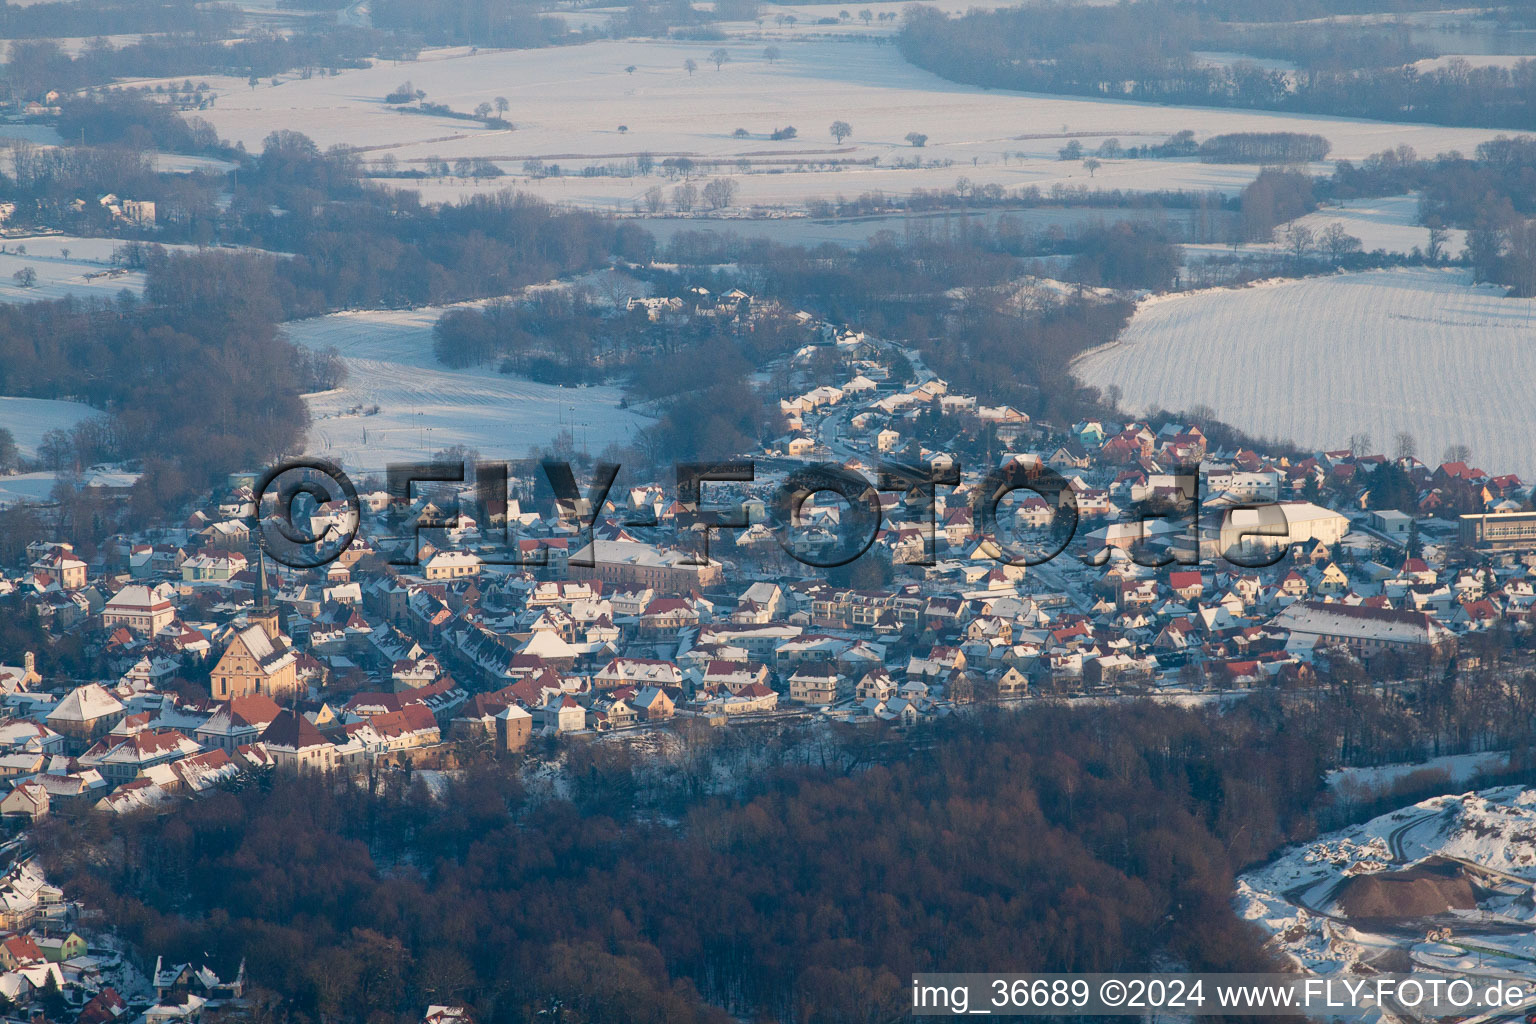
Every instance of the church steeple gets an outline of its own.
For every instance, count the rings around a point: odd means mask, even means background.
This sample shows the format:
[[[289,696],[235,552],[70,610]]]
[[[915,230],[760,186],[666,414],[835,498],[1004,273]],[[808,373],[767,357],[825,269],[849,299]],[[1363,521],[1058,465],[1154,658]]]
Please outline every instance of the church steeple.
[[[264,547],[258,544],[258,562],[252,611],[246,617],[252,625],[261,625],[269,638],[276,638],[280,635],[279,614],[277,608],[273,605],[265,567]]]
[[[257,576],[254,591],[254,605],[257,610],[264,610],[270,606],[270,595],[268,589],[265,566],[264,549],[263,545],[258,544],[258,559]]]

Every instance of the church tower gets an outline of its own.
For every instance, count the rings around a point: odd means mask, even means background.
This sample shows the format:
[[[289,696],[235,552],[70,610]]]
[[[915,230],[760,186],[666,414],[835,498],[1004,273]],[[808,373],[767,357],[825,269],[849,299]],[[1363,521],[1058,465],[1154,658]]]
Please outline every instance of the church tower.
[[[250,625],[260,625],[269,638],[276,639],[280,634],[279,613],[272,601],[265,568],[264,549],[258,545],[258,565],[253,610],[246,616]]]

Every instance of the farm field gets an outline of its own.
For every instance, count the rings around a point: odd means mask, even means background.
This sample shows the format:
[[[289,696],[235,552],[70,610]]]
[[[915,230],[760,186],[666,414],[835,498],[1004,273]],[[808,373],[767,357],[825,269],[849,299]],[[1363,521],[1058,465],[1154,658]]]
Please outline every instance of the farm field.
[[[1338,223],[1347,233],[1360,239],[1365,252],[1381,250],[1391,253],[1408,254],[1415,248],[1426,251],[1429,241],[1429,229],[1416,223],[1418,212],[1418,194],[1346,200],[1335,206],[1328,206],[1276,228],[1271,242],[1247,243],[1235,247],[1217,243],[1189,243],[1182,246],[1187,260],[1193,263],[1214,257],[1227,258],[1236,253],[1277,253],[1285,250],[1285,234],[1290,225],[1300,225],[1319,235],[1333,223]],[[1465,252],[1466,233],[1462,228],[1447,229],[1444,258],[1457,259]]]
[[[38,236],[0,239],[5,251],[0,253],[0,302],[21,302],[60,298],[70,295],[112,298],[124,289],[137,293],[143,289],[144,273],[113,266],[111,259],[113,251],[122,242],[107,238],[85,238],[62,235]],[[29,288],[18,283],[14,275],[29,267],[36,274],[36,283]]]
[[[1418,268],[1331,276],[1154,298],[1143,303],[1118,341],[1083,355],[1073,366],[1078,378],[1100,387],[1119,386],[1124,407],[1138,414],[1153,406],[1176,410],[1202,405],[1251,435],[1288,439],[1308,448],[1345,448],[1352,434],[1369,433],[1378,449],[1391,449],[1398,432],[1413,434],[1421,457],[1433,463],[1450,444],[1467,443],[1477,464],[1489,471],[1536,476],[1536,454],[1527,442],[1536,419],[1526,384],[1536,377],[1536,302],[1502,298],[1502,289],[1474,285],[1464,270]]]
[[[43,471],[0,477],[0,508],[16,505],[47,503],[57,481],[58,474],[50,471]]]
[[[771,17],[722,44],[626,39],[531,51],[428,50],[415,62],[378,62],[371,68],[251,87],[243,80],[210,77],[218,105],[202,113],[223,136],[257,150],[270,131],[302,124],[322,149],[339,143],[360,148],[370,162],[390,155],[403,169],[423,169],[428,159],[482,158],[497,163],[506,176],[490,179],[389,179],[439,202],[481,190],[514,187],[556,200],[599,209],[632,210],[651,186],[672,184],[660,176],[580,176],[582,165],[626,162],[641,153],[729,162],[739,189],[734,205],[799,205],[808,199],[951,188],[958,177],[1007,187],[1064,185],[1145,190],[1170,188],[1236,191],[1254,177],[1256,166],[1203,164],[1195,160],[1108,160],[1091,176],[1081,163],[1056,159],[1067,137],[1092,148],[1111,136],[1128,145],[1161,140],[1182,129],[1196,129],[1199,138],[1230,131],[1313,131],[1331,139],[1334,157],[1356,159],[1403,143],[1426,155],[1455,149],[1467,152],[1496,132],[1247,111],[1161,106],[1013,93],[954,84],[907,64],[893,46],[869,40],[774,40],[783,56],[770,63],[759,32],[775,25]],[[407,80],[434,102],[462,112],[504,95],[513,131],[487,128],[478,122],[395,110],[381,98]],[[562,165],[564,176],[530,179],[522,170],[527,159]],[[838,145],[827,129],[838,118],[850,122],[854,135]],[[795,140],[772,141],[767,134],[789,124],[799,129]],[[707,55],[720,44],[730,59],[717,71]],[[903,141],[910,131],[929,136],[921,150]],[[682,66],[690,58],[700,65],[692,76]]]
[[[79,402],[13,397],[0,397],[0,426],[11,432],[22,455],[29,458],[35,456],[38,445],[43,435],[53,429],[67,430],[80,421],[97,414],[98,410]]]
[[[340,313],[286,325],[287,333],[296,343],[315,350],[335,347],[347,366],[349,377],[338,389],[306,396],[312,419],[307,452],[338,461],[350,473],[382,472],[390,462],[419,461],[445,448],[462,445],[488,457],[509,459],[526,457],[531,447],[547,445],[563,430],[571,430],[576,444],[597,453],[610,443],[625,441],[646,419],[619,407],[622,391],[614,387],[560,388],[501,373],[490,367],[454,370],[437,365],[431,352],[431,328],[444,310],[425,308],[411,311]]]
[[[1348,233],[1360,238],[1365,251],[1383,250],[1394,253],[1407,253],[1417,246],[1421,251],[1428,247],[1429,229],[1415,223],[1418,212],[1418,195],[1409,195],[1344,201],[1339,207],[1326,207],[1292,222],[1319,233],[1335,222],[1339,222]],[[1446,255],[1449,259],[1460,256],[1465,247],[1465,230],[1450,228]]]
[[[1501,750],[1468,754],[1448,755],[1429,759],[1422,763],[1385,765],[1366,768],[1344,768],[1328,772],[1327,783],[1330,788],[1357,796],[1362,794],[1372,796],[1382,793],[1411,776],[1426,773],[1442,773],[1450,787],[1465,787],[1483,773],[1503,770],[1509,768],[1509,754]]]
[[[982,223],[993,227],[1004,217],[1026,232],[1057,229],[1069,235],[1095,227],[1105,227],[1123,221],[1163,225],[1175,238],[1190,219],[1185,211],[1150,208],[1039,207],[1004,211],[980,210],[969,213],[953,210],[935,212],[838,218],[814,218],[803,216],[759,217],[642,217],[630,218],[664,245],[681,233],[698,231],[767,238],[780,244],[814,246],[826,243],[854,247],[862,245],[879,233],[889,232],[902,241],[926,238],[941,239],[961,230],[964,225]]]

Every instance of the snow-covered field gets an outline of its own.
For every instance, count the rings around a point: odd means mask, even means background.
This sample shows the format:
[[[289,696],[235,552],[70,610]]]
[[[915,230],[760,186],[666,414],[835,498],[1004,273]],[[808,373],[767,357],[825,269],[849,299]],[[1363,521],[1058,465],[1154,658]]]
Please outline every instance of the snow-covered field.
[[[111,262],[112,252],[121,242],[112,239],[50,235],[0,239],[0,302],[22,302],[76,295],[110,298],[125,289],[138,294],[144,286],[144,273],[114,267]],[[37,277],[33,287],[24,287],[14,277],[26,268],[31,268]]]
[[[57,474],[50,471],[5,476],[0,476],[0,508],[17,504],[33,504],[47,502],[57,480]]]
[[[1536,417],[1527,386],[1536,376],[1536,301],[1502,298],[1502,289],[1472,285],[1468,271],[1449,269],[1416,268],[1332,276],[1154,298],[1143,303],[1119,341],[1081,356],[1073,371],[1088,384],[1120,387],[1125,407],[1137,414],[1153,405],[1176,410],[1205,404],[1220,418],[1254,435],[1285,438],[1311,448],[1342,448],[1353,434],[1369,433],[1379,450],[1391,447],[1398,432],[1413,434],[1421,457],[1433,463],[1450,444],[1467,443],[1477,464],[1489,471],[1536,476],[1536,451],[1529,443]]]
[[[1391,787],[1413,775],[1431,772],[1442,773],[1451,787],[1463,787],[1473,782],[1483,773],[1501,771],[1509,767],[1508,752],[1489,751],[1469,754],[1449,755],[1430,759],[1418,764],[1401,764],[1362,768],[1341,769],[1328,773],[1328,785],[1339,793],[1366,796],[1384,795]]]
[[[1092,178],[1080,162],[1057,160],[1057,150],[1072,136],[1091,149],[1111,136],[1130,146],[1191,128],[1201,137],[1229,131],[1314,131],[1332,140],[1334,157],[1355,159],[1404,143],[1427,155],[1454,149],[1469,153],[1490,131],[1246,111],[1149,105],[985,90],[949,82],[907,64],[893,46],[873,42],[791,38],[774,41],[783,56],[773,63],[764,58],[763,28],[722,43],[627,40],[527,51],[427,50],[417,62],[380,62],[367,69],[251,87],[242,79],[210,78],[218,104],[201,114],[223,135],[256,150],[274,129],[300,127],[323,148],[337,143],[360,147],[371,161],[391,154],[402,167],[422,167],[427,159],[487,158],[510,173],[481,185],[453,178],[401,183],[434,200],[453,199],[481,188],[517,187],[555,199],[599,208],[628,210],[658,183],[670,194],[672,184],[661,177],[564,177],[530,180],[522,172],[523,161],[536,158],[572,169],[587,163],[623,162],[641,153],[726,161],[738,185],[737,205],[794,205],[811,198],[952,187],[958,177],[1010,187],[1061,184],[1134,189],[1180,188],[1237,190],[1255,175],[1256,167],[1202,164],[1195,160],[1106,160]],[[405,80],[458,112],[504,95],[516,131],[493,130],[471,121],[398,112],[381,99]],[[838,119],[851,123],[854,135],[839,146],[827,130]],[[771,142],[767,133],[788,124],[799,130],[794,140]],[[720,44],[731,58],[719,71],[706,58]],[[928,135],[927,147],[917,150],[903,140],[910,131]],[[819,164],[829,160],[875,161],[839,170]],[[733,167],[738,158],[753,162],[750,174]],[[682,67],[688,58],[699,64],[692,76]],[[895,166],[916,159],[922,168]]]
[[[22,454],[29,458],[35,456],[38,443],[45,433],[54,429],[68,430],[80,421],[96,415],[98,411],[82,403],[65,401],[12,397],[0,397],[0,426],[11,432]]]
[[[1366,252],[1381,250],[1391,253],[1409,254],[1416,248],[1423,252],[1429,245],[1429,229],[1418,224],[1418,193],[1394,196],[1346,200],[1334,206],[1327,206],[1276,228],[1272,242],[1246,243],[1237,247],[1216,243],[1185,244],[1183,248],[1187,261],[1194,263],[1212,258],[1227,259],[1235,253],[1279,253],[1287,250],[1286,233],[1292,225],[1304,227],[1318,236],[1336,222],[1350,235],[1360,239],[1362,250]],[[1447,232],[1443,257],[1453,259],[1462,255],[1465,248],[1466,231],[1452,227]]]
[[[1396,253],[1409,253],[1416,247],[1422,251],[1428,247],[1429,229],[1415,223],[1418,215],[1418,195],[1413,194],[1398,196],[1343,201],[1338,207],[1325,207],[1294,222],[1319,234],[1334,222],[1339,223],[1348,233],[1361,239],[1363,249],[1368,252],[1379,249]],[[1445,255],[1451,259],[1460,256],[1465,246],[1465,230],[1449,229]]]
[[[778,243],[813,247],[824,243],[859,247],[878,233],[889,232],[898,239],[941,238],[960,231],[967,224],[983,223],[993,227],[1004,216],[1024,232],[1059,229],[1070,234],[1123,221],[1163,224],[1174,238],[1189,218],[1185,211],[1150,208],[1039,207],[998,212],[984,211],[965,213],[953,210],[937,212],[823,219],[804,216],[741,217],[637,217],[630,220],[652,233],[663,246],[680,233],[699,231],[767,238]],[[1230,247],[1212,247],[1229,256]]]
[[[1319,974],[1348,971],[1391,953],[1406,957],[1417,968],[1495,973],[1510,972],[1529,974],[1536,951],[1536,913],[1528,899],[1531,881],[1536,881],[1536,791],[1516,786],[1435,798],[1291,848],[1267,866],[1239,877],[1234,901],[1238,913],[1273,935],[1272,946],[1294,965]],[[1406,912],[1400,922],[1350,919],[1337,899],[1342,885],[1353,879],[1426,863],[1466,864],[1481,887],[1476,907],[1427,915],[1452,926],[1452,938],[1446,942],[1427,940],[1421,917]],[[1509,954],[1475,956],[1457,942]]]
[[[609,443],[625,441],[645,419],[618,406],[623,394],[615,387],[560,388],[501,373],[489,367],[453,371],[434,362],[430,329],[444,310],[427,307],[417,310],[340,313],[285,325],[290,338],[309,349],[335,348],[345,361],[350,376],[340,388],[306,397],[313,421],[307,452],[336,460],[349,472],[382,472],[390,462],[419,461],[445,448],[461,444],[489,458],[520,458],[553,440],[562,430],[570,430],[577,446],[599,453]]]

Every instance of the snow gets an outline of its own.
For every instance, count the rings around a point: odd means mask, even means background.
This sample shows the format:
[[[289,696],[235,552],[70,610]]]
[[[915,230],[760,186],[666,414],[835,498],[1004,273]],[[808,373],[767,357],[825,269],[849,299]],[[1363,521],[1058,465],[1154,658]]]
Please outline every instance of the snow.
[[[0,302],[21,302],[61,298],[69,295],[113,298],[125,288],[135,293],[142,291],[145,279],[144,273],[115,267],[110,263],[113,250],[123,243],[109,238],[86,238],[64,235],[0,238],[6,252],[0,254]],[[13,276],[28,266],[38,275],[34,287],[22,287]],[[25,248],[25,254],[18,254],[18,248]],[[69,249],[68,258],[62,253]]]
[[[1513,786],[1472,793],[1437,797],[1290,848],[1266,866],[1239,877],[1233,902],[1238,914],[1272,933],[1271,947],[1296,966],[1320,974],[1351,970],[1393,950],[1405,951],[1413,965],[1437,970],[1452,966],[1469,973],[1529,972],[1529,960],[1536,952],[1536,909],[1527,898],[1536,875],[1536,790]],[[1366,930],[1379,924],[1340,917],[1336,897],[1340,883],[1353,876],[1404,869],[1429,858],[1461,862],[1480,881],[1477,910],[1455,912],[1452,942],[1507,952],[1509,956],[1470,957],[1461,946],[1425,940],[1425,928],[1411,919],[1384,925],[1382,935]],[[1453,920],[1440,914],[1441,924]]]
[[[1278,71],[1293,72],[1298,69],[1294,63],[1283,60],[1259,57],[1242,53],[1223,51],[1192,51],[1191,55],[1204,65],[1218,67],[1232,67],[1240,65],[1251,65],[1267,71]]]
[[[1418,194],[1397,196],[1343,201],[1339,206],[1323,208],[1293,222],[1320,234],[1332,223],[1339,222],[1348,233],[1361,239],[1363,250],[1368,252],[1380,249],[1396,253],[1408,253],[1416,247],[1422,251],[1428,248],[1429,229],[1415,223],[1418,217]],[[1465,231],[1449,228],[1445,256],[1452,259],[1460,256],[1465,246]],[[1284,228],[1276,232],[1278,238]]]
[[[1536,376],[1536,301],[1504,298],[1502,289],[1472,285],[1469,272],[1457,269],[1414,268],[1338,275],[1152,298],[1143,303],[1118,341],[1082,355],[1073,366],[1078,378],[1100,387],[1119,386],[1126,409],[1139,413],[1154,405],[1177,410],[1205,404],[1220,418],[1256,436],[1285,438],[1312,449],[1344,448],[1352,434],[1369,433],[1379,448],[1403,431],[1415,436],[1421,457],[1434,462],[1449,445],[1465,442],[1482,468],[1536,478],[1536,451],[1528,444],[1535,416],[1525,384]]]
[[[1455,62],[1464,62],[1473,67],[1495,67],[1512,68],[1524,61],[1533,59],[1528,55],[1490,54],[1447,54],[1421,60],[1408,65],[1420,73],[1441,70]]]
[[[53,429],[68,430],[80,421],[96,415],[98,411],[83,403],[53,400],[10,397],[0,397],[0,427],[10,430],[22,455],[29,458],[35,457],[38,444],[44,434]]]
[[[0,507],[18,504],[35,504],[47,502],[59,475],[53,472],[35,472],[9,476],[0,476]]]
[[[1491,751],[1432,758],[1417,764],[1401,764],[1361,768],[1347,768],[1330,772],[1327,780],[1329,787],[1340,791],[1371,795],[1383,794],[1393,786],[1412,775],[1423,772],[1444,772],[1448,784],[1454,787],[1461,787],[1473,782],[1484,773],[1501,771],[1509,767],[1508,753]]]
[[[0,123],[0,145],[8,146],[15,142],[27,142],[39,145],[58,145],[63,141],[53,126],[36,123],[4,121]],[[8,153],[4,162],[6,167],[11,166]]]
[[[630,220],[652,233],[663,246],[680,233],[697,231],[767,238],[777,243],[812,247],[827,243],[852,247],[863,245],[878,233],[889,232],[901,240],[926,237],[941,238],[958,233],[968,224],[985,224],[992,228],[1004,217],[1026,232],[1059,229],[1070,235],[1096,227],[1107,227],[1122,221],[1162,224],[1174,237],[1190,219],[1187,211],[1135,207],[1115,208],[1046,206],[996,211],[985,210],[966,213],[952,210],[920,213],[828,218],[813,218],[805,216],[723,217],[641,216]],[[1215,247],[1225,256],[1231,253],[1227,247]]]
[[[490,367],[451,370],[436,363],[431,350],[431,329],[445,309],[430,307],[414,310],[340,313],[285,325],[289,338],[308,349],[336,348],[350,373],[342,387],[305,397],[312,417],[308,453],[338,461],[347,472],[381,472],[392,462],[418,461],[450,446],[463,445],[488,458],[525,458],[531,447],[547,445],[563,430],[571,430],[577,445],[597,453],[610,443],[624,442],[645,419],[618,406],[623,394],[617,387],[561,388],[498,372]]]
[[[214,158],[172,153],[156,153],[155,158],[156,170],[162,173],[214,172],[225,174],[237,169],[238,165],[232,162]]]
[[[865,41],[793,38],[805,25],[775,43],[784,55],[774,64],[763,58],[763,36],[715,42],[615,40],[528,51],[426,51],[419,60],[251,87],[230,77],[207,79],[219,94],[216,107],[200,112],[222,135],[255,151],[271,130],[301,126],[323,148],[339,143],[360,147],[366,160],[392,154],[403,168],[420,168],[427,159],[487,158],[510,173],[485,182],[391,180],[432,200],[451,200],[480,188],[515,188],[598,209],[629,208],[663,177],[565,177],[531,180],[522,174],[522,161],[535,157],[573,170],[589,163],[621,162],[641,153],[726,161],[739,186],[737,205],[788,204],[878,190],[898,196],[917,188],[951,188],[958,177],[1010,187],[1064,184],[1133,189],[1239,189],[1258,172],[1255,166],[1201,164],[1198,160],[1107,160],[1091,179],[1081,163],[1058,160],[1056,151],[1072,136],[1091,149],[1112,136],[1126,145],[1161,141],[1174,132],[1313,131],[1331,139],[1334,157],[1356,159],[1404,143],[1427,155],[1455,149],[1467,152],[1496,133],[1488,130],[1385,123],[1257,111],[1180,107],[1026,94],[954,84],[904,62],[894,46]],[[381,98],[405,79],[457,112],[505,95],[516,131],[491,129],[470,121],[396,111]],[[826,129],[837,118],[851,122],[855,135],[838,146]],[[799,128],[799,138],[775,143],[766,137],[771,129],[790,124]],[[730,52],[730,62],[717,71],[706,55],[718,45]],[[928,146],[917,150],[902,140],[912,130],[928,134]],[[819,163],[828,159],[879,162],[834,170]],[[752,161],[752,173],[738,173],[733,165],[741,157]],[[691,77],[682,68],[690,57],[700,65]],[[752,133],[748,139],[732,138],[738,126]],[[918,158],[921,168],[895,167]]]

